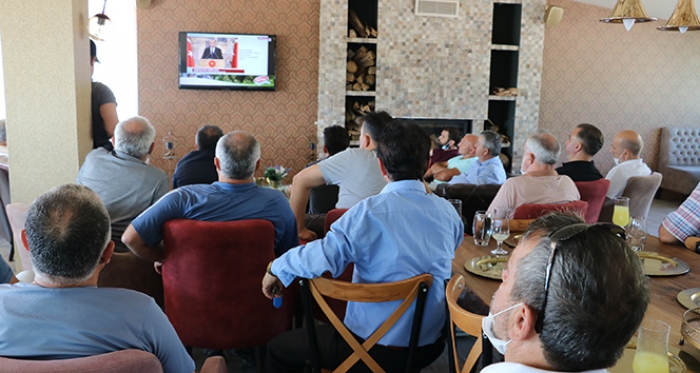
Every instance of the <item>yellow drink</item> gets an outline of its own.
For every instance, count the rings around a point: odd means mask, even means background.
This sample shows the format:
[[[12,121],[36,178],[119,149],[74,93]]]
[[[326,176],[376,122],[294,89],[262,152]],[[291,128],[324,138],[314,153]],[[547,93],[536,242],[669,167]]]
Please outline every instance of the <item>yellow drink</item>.
[[[629,222],[629,206],[615,205],[614,208],[613,217],[612,222],[617,225],[622,227],[626,227]]]
[[[634,358],[633,365],[633,373],[669,373],[668,357],[663,355],[640,351],[637,351]]]

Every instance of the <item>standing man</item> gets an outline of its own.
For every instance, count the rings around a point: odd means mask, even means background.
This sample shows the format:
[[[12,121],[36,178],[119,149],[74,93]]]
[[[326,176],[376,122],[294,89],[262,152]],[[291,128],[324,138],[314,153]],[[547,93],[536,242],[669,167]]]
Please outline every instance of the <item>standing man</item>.
[[[501,145],[501,137],[498,133],[488,130],[482,132],[479,137],[475,149],[477,160],[474,165],[466,172],[452,178],[449,183],[454,184],[460,183],[477,185],[488,184],[495,184],[502,185],[506,180],[506,172],[500,159]]]
[[[323,240],[318,240],[296,248],[272,262],[262,284],[264,294],[269,298],[273,298],[272,287],[288,286],[297,277],[315,278],[329,270],[334,277],[340,275],[349,263],[354,263],[353,283],[383,283],[404,280],[427,272],[435,278],[426,298],[425,315],[416,353],[416,368],[420,369],[432,363],[442,352],[444,345],[441,334],[445,319],[445,299],[444,280],[450,277],[452,257],[463,238],[463,223],[452,206],[445,200],[432,194],[427,194],[422,179],[428,160],[430,140],[416,124],[392,121],[379,137],[377,150],[381,172],[389,182],[379,194],[365,199],[354,206],[332,225],[332,229]],[[268,372],[284,372],[301,371],[306,364],[309,349],[305,330],[297,329],[278,336],[269,343],[265,367]],[[402,317],[370,351],[370,355],[389,372],[405,369],[411,325],[411,317]],[[366,303],[348,302],[344,324],[357,336],[361,343],[394,311],[400,302]],[[331,325],[316,328],[322,368],[334,369],[351,353],[351,349]]]
[[[127,248],[121,241],[121,236],[131,221],[167,193],[169,188],[167,175],[161,170],[148,164],[147,160],[154,147],[155,129],[146,118],[137,116],[121,122],[116,126],[114,138],[115,150],[109,151],[101,146],[89,152],[76,180],[77,184],[84,185],[96,192],[105,205],[110,216],[112,238],[116,245],[116,252],[128,252]]]
[[[186,155],[177,163],[175,171],[172,177],[172,188],[175,189],[182,186],[193,184],[210,184],[218,179],[218,175],[214,163],[215,151],[218,140],[223,136],[223,131],[218,127],[214,125],[204,125],[197,131],[195,141],[195,150]]]
[[[114,95],[109,87],[99,82],[92,82],[92,127],[93,149],[99,147],[104,147],[110,151],[113,147],[109,139],[114,135],[114,129],[119,121],[116,109],[117,103]],[[91,74],[94,73],[94,63],[99,61],[96,55],[96,45],[94,41],[90,39],[91,63]]]
[[[580,219],[569,215],[553,214],[538,219],[530,225],[508,260],[507,270],[503,272],[501,284],[492,299],[489,316],[483,319],[483,330],[495,349],[505,356],[505,362],[491,365],[481,371],[485,373],[520,372],[524,373],[571,372],[604,373],[613,366],[640,325],[649,301],[648,279],[643,274],[640,260],[625,242],[623,229],[611,224],[585,224]]]
[[[379,169],[376,155],[373,150],[377,147],[376,139],[386,125],[392,118],[387,112],[371,112],[364,115],[360,135],[360,148],[349,148],[321,162],[306,168],[293,177],[290,204],[296,218],[299,239],[306,241],[311,241],[317,238],[317,234],[306,227],[306,208],[312,188],[322,185],[339,185],[338,201],[335,208],[350,208],[365,198],[379,193],[386,184],[386,182]]]
[[[202,59],[223,59],[223,57],[222,52],[220,48],[216,46],[217,40],[216,38],[213,38],[209,40],[209,47],[204,50],[202,57]]]
[[[34,282],[0,286],[0,356],[30,359],[64,359],[90,356],[128,349],[137,349],[152,353],[157,357],[166,373],[192,373],[196,365],[186,351],[169,320],[152,298],[141,293],[125,289],[97,287],[99,274],[110,261],[115,244],[110,240],[110,222],[108,213],[96,193],[86,187],[73,184],[65,184],[42,194],[30,205],[26,218],[25,228],[21,233],[22,241],[29,252],[35,277]]]
[[[602,147],[604,142],[604,137],[602,132],[596,127],[590,124],[579,124],[569,136],[565,143],[565,151],[569,160],[556,170],[559,175],[564,175],[568,176],[575,182],[595,181],[603,178],[603,176],[594,164],[593,157]]]
[[[606,197],[612,199],[621,196],[630,177],[651,175],[652,171],[643,161],[640,156],[644,144],[642,138],[636,131],[630,130],[624,130],[616,134],[613,140],[611,151],[616,165],[606,174],[606,179],[610,180],[610,186]]]

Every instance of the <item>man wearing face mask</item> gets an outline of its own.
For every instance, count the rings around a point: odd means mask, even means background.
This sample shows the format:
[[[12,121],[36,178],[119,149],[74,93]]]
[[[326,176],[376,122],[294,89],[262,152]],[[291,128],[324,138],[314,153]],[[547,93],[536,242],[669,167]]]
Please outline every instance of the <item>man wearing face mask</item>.
[[[629,178],[636,176],[646,176],[652,173],[651,169],[644,163],[640,156],[644,144],[640,134],[632,130],[624,130],[617,133],[613,139],[611,150],[616,166],[611,169],[606,176],[606,179],[610,180],[610,186],[606,197],[612,199],[621,196]]]
[[[611,224],[586,224],[579,218],[571,215],[551,214],[536,220],[529,227],[509,258],[507,267],[502,276],[503,281],[492,300],[490,315],[483,320],[483,329],[493,346],[505,356],[505,362],[489,365],[481,373],[519,372],[532,373],[543,372],[573,372],[602,373],[615,364],[629,340],[640,325],[649,301],[649,288],[638,258],[629,248],[624,239],[624,230]]]
[[[511,178],[505,181],[490,205],[488,211],[498,217],[512,218],[515,209],[521,205],[526,204],[564,203],[581,199],[579,192],[573,181],[567,176],[558,174],[553,166],[558,162],[561,149],[559,143],[553,135],[545,132],[539,132],[526,139],[521,167],[522,176]],[[504,212],[509,212],[505,216]]]

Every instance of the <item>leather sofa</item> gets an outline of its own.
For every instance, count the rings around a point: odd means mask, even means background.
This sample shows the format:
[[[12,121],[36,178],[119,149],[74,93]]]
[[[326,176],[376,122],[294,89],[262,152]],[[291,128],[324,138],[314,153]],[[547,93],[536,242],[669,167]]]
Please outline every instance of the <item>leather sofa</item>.
[[[683,127],[670,126],[662,128],[661,133],[659,161],[659,171],[663,176],[661,188],[686,195],[690,195],[694,189],[700,182],[700,127]]]
[[[473,219],[476,211],[487,210],[490,204],[496,195],[501,186],[497,184],[474,185],[472,184],[438,184],[435,194],[447,199],[458,199],[462,200],[462,213],[465,226],[465,233],[471,235]]]

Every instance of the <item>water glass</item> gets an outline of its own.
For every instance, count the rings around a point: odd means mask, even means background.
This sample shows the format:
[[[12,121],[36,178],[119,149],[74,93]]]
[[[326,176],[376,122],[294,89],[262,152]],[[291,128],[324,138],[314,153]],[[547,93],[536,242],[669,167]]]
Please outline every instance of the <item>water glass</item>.
[[[633,362],[633,369],[634,373],[669,373],[668,352],[668,342],[670,327],[667,323],[659,320],[644,320],[639,330],[636,353]]]
[[[490,238],[491,222],[491,217],[489,213],[485,211],[476,211],[473,222],[473,233],[474,241],[477,246],[487,246],[489,242]]]
[[[643,217],[640,218],[636,217],[631,217],[629,223],[626,228],[626,238],[628,243],[634,252],[643,251],[646,239],[646,219]]]
[[[448,199],[448,201],[455,209],[460,217],[462,217],[462,200],[458,199]]]

